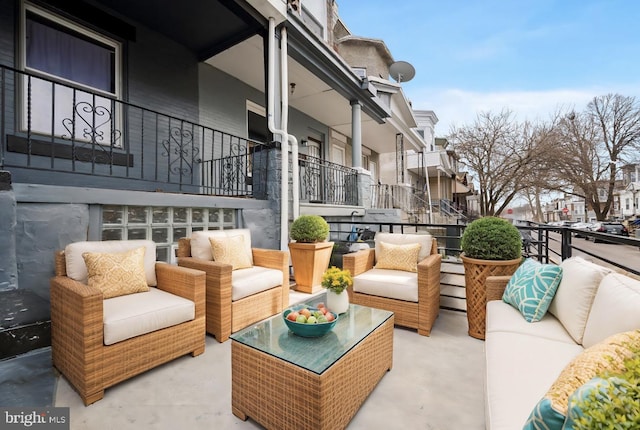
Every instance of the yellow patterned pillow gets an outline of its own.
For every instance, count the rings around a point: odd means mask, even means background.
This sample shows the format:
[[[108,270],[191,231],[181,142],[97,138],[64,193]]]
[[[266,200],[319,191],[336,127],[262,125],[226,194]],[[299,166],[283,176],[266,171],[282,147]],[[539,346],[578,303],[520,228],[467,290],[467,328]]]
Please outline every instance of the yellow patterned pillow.
[[[220,237],[212,237],[209,239],[211,244],[213,260],[219,262],[233,265],[233,270],[252,267],[251,257],[247,253],[244,242],[244,238],[241,234],[236,236]]]
[[[96,253],[86,252],[82,254],[84,260],[87,267],[88,277],[88,285],[99,288],[102,292],[105,299],[133,293],[149,291],[146,279],[144,264],[145,247],[140,247],[127,252],[115,253]]]
[[[536,405],[523,429],[524,430],[535,430],[539,429],[560,430],[567,416],[569,397],[579,388],[595,377],[604,375],[608,373],[619,373],[625,370],[625,361],[640,352],[640,329],[616,334],[591,347],[586,349],[566,366],[540,402]]]
[[[420,243],[398,245],[384,242],[380,242],[380,254],[377,258],[377,263],[375,268],[382,269],[402,270],[403,271],[417,272],[418,257],[421,247]]]

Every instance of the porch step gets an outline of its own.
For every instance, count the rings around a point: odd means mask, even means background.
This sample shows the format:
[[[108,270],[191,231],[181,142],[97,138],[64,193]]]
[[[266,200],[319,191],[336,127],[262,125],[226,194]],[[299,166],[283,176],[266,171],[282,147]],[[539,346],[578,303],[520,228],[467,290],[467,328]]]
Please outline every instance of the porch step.
[[[464,267],[461,262],[453,259],[448,259],[441,264],[441,275],[440,279],[441,285],[441,292],[440,303],[442,308],[466,312],[466,296],[464,272]]]
[[[51,345],[51,334],[50,307],[49,302],[29,290],[17,290],[0,291],[0,360],[20,355],[36,349],[47,347]]]
[[[462,263],[456,262],[452,260],[450,260],[444,261],[444,259],[441,265],[441,272],[446,273],[448,273],[464,275],[464,267]]]

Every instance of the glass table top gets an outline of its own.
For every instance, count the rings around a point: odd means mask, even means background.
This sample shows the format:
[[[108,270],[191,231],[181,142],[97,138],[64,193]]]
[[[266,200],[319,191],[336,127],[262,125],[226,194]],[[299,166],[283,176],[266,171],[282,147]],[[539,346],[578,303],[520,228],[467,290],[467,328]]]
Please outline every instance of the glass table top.
[[[323,336],[314,338],[307,338],[298,336],[289,331],[280,313],[266,320],[239,331],[231,335],[232,340],[276,357],[318,374],[323,372],[377,328],[391,317],[393,313],[388,311],[350,304],[347,312],[340,315],[334,329]],[[326,299],[322,294],[315,299],[304,303],[312,307]]]

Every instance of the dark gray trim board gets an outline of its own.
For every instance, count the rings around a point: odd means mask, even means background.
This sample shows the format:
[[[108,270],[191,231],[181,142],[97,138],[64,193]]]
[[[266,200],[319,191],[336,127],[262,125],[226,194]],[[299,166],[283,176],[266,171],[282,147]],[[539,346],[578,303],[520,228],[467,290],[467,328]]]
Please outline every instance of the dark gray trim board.
[[[130,191],[111,189],[103,189],[32,184],[13,183],[16,201],[20,203],[58,203],[95,204],[153,206],[193,207],[214,208],[255,209],[269,208],[271,203],[267,200],[259,200],[211,196],[156,192]]]

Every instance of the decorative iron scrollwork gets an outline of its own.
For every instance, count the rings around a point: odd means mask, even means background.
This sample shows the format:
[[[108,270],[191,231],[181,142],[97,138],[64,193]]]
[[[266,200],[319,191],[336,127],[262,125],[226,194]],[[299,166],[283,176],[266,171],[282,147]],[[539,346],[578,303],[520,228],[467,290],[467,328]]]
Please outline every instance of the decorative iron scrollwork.
[[[171,127],[168,138],[162,141],[161,144],[164,150],[161,154],[164,157],[168,157],[169,161],[169,170],[171,174],[183,176],[192,174],[193,170],[193,164],[202,162],[199,157],[200,149],[194,145],[193,133],[181,127]]]
[[[63,134],[61,137],[68,140],[74,140],[75,146],[85,147],[89,146],[100,150],[92,153],[75,154],[75,158],[80,161],[104,163],[110,164],[112,160],[111,147],[115,145],[121,138],[121,130],[112,129],[113,121],[113,116],[111,111],[104,106],[96,105],[86,102],[79,102],[75,104],[72,118],[64,118],[61,122],[69,134]],[[108,140],[106,136],[110,137]]]

